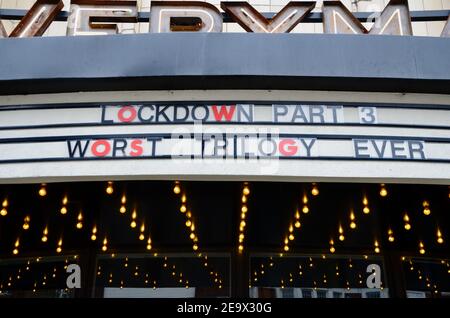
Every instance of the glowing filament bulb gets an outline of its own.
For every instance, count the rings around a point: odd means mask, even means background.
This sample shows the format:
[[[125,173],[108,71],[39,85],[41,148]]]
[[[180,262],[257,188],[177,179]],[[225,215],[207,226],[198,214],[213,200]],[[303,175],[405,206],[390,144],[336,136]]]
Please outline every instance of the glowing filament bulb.
[[[47,195],[46,184],[44,183],[43,182],[40,186],[40,188],[38,192],[38,194],[42,197],[46,196]]]
[[[149,235],[147,242],[146,250],[147,248],[147,250],[151,250],[152,248],[151,244],[152,242],[150,237]]]
[[[76,228],[78,229],[82,229],[83,225],[82,220],[83,222],[83,216],[81,211],[80,211],[77,217],[77,221]]]
[[[247,198],[244,194],[241,199],[242,203],[246,203],[247,202]]]
[[[179,181],[175,181],[175,185],[174,186],[173,191],[175,194],[179,194],[181,191],[181,189],[179,185]]]
[[[182,204],[180,207],[180,211],[181,213],[185,213],[187,209],[185,204]]]
[[[423,214],[427,216],[431,214],[430,206],[428,201],[423,201],[422,206],[423,204]]]
[[[239,243],[242,243],[244,239],[244,237],[245,237],[243,233],[240,233],[239,236]]]
[[[339,235],[339,239],[340,241],[344,241],[345,239],[344,233],[342,225],[339,225],[339,230],[338,228]]]
[[[305,215],[306,214],[309,212],[309,207],[306,205],[304,205],[302,209],[302,211]]]
[[[196,244],[193,245],[193,250],[196,251],[198,250],[198,245]]]
[[[145,239],[144,233],[143,233],[145,230],[145,225],[143,222],[140,228],[140,231],[139,240],[141,240],[141,241]]]
[[[137,213],[135,209],[132,214],[132,222],[131,220],[130,226],[131,228],[135,228],[137,225],[136,221],[135,221],[137,217]]]
[[[195,237],[195,233],[191,232],[190,235],[190,239],[193,240],[194,240],[196,236]]]
[[[113,182],[112,181],[108,181],[107,183],[106,192],[109,196],[110,195],[114,192],[113,186]]]
[[[390,242],[394,242],[395,239],[393,233],[392,229],[388,229],[388,241]]]
[[[68,199],[67,195],[65,195],[62,200],[62,205],[67,205],[68,201]]]
[[[238,250],[241,254],[242,252],[244,248],[245,247],[241,244],[238,245]]]
[[[356,227],[355,216],[353,210],[350,213],[350,227],[351,229],[355,229]]]
[[[126,206],[125,205],[121,205],[121,206],[119,210],[120,213],[122,214],[126,213]]]
[[[404,226],[405,230],[410,230],[411,228],[410,219],[407,213],[405,213],[403,218],[404,224],[405,222]]]
[[[185,223],[186,227],[189,227],[190,228],[192,224],[191,220],[187,220]]]
[[[0,211],[0,215],[2,216],[6,216],[8,213],[7,209],[8,205],[8,201],[6,197],[2,202],[2,209]]]
[[[442,234],[439,228],[437,228],[437,243],[439,244],[443,244],[444,242],[442,235]]]
[[[250,190],[248,186],[244,186],[243,190],[243,194],[247,196],[250,194]]]
[[[47,243],[48,237],[48,227],[46,226],[43,232],[43,237],[42,235],[41,241],[45,243],[46,241]]]
[[[385,185],[386,184],[381,184],[380,187],[380,196],[382,197],[386,197],[388,193],[386,188]]]
[[[60,213],[63,215],[67,214],[67,210],[66,206],[62,206],[60,210]]]
[[[288,236],[289,240],[291,240],[291,241],[295,239],[294,235],[293,234],[289,234],[289,238]]]
[[[299,220],[295,221],[294,225],[296,228],[300,228],[301,226],[301,224]]]
[[[287,245],[284,246],[284,251],[288,252],[289,250],[289,246]]]
[[[181,197],[181,201],[182,203],[186,203],[187,199],[186,194],[183,194]]]
[[[292,233],[294,229],[293,225],[291,223],[289,227],[289,232]]]
[[[422,241],[420,241],[419,244],[419,253],[423,255],[424,253],[425,255],[425,249],[424,245]]]
[[[247,213],[248,209],[246,205],[243,205],[241,208],[241,212],[243,213]]]
[[[92,228],[91,240],[94,241],[97,239],[97,235],[96,237],[97,232],[97,228],[94,224],[93,230]]]
[[[375,240],[374,243],[374,249],[375,253],[380,253],[380,251],[379,244],[377,240]]]
[[[332,239],[331,238],[329,242],[330,246],[330,251],[331,253],[335,253],[334,240]]]
[[[20,243],[19,239],[18,237],[14,245],[13,254],[16,255],[19,253],[19,250],[18,250]]]
[[[106,251],[107,249],[107,245],[108,241],[106,237],[105,237],[103,241],[102,251]]]
[[[62,249],[62,244],[63,242],[61,237],[58,242],[56,251],[57,253],[61,253]]]
[[[28,230],[30,226],[29,224],[30,220],[30,216],[25,216],[24,221],[24,222],[23,226],[22,226],[24,230]]]
[[[317,185],[316,183],[312,183],[312,186],[311,193],[313,196],[317,196],[319,194],[319,190]]]

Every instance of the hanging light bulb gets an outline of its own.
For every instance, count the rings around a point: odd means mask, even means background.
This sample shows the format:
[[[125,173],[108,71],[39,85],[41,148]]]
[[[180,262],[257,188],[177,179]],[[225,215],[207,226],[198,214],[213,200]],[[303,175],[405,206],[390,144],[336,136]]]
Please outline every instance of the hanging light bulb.
[[[108,241],[106,237],[105,237],[103,241],[102,250],[103,251],[105,251],[103,252],[107,251],[107,247]]]
[[[364,207],[363,208],[363,212],[364,214],[368,214],[370,213],[370,209],[368,205],[369,204],[368,201],[367,197],[364,194],[362,202]]]
[[[126,205],[125,205],[127,201],[126,195],[124,193],[121,198],[121,205],[119,211],[122,214],[126,213]]]
[[[191,232],[190,235],[190,239],[193,240],[194,240],[196,236],[195,237],[195,233]]]
[[[389,228],[388,231],[388,241],[390,242],[394,242],[395,239],[393,233],[392,229]]]
[[[425,200],[425,202],[424,200],[422,204],[423,206],[423,214],[427,216],[431,214],[430,206],[429,202]]]
[[[330,251],[331,253],[335,253],[334,240],[332,239],[331,238],[329,242],[330,246]]]
[[[44,229],[42,239],[41,237],[41,241],[45,243],[46,241],[47,243],[48,237],[48,227],[47,225]]]
[[[425,255],[425,249],[424,244],[421,240],[419,243],[419,253],[423,255],[424,253]]]
[[[243,252],[244,246],[241,244],[239,244],[238,247],[238,252],[241,253]]]
[[[63,244],[62,238],[60,238],[57,244],[57,248],[56,251],[57,253],[61,253],[62,251],[62,242]]]
[[[13,254],[16,255],[19,253],[19,249],[20,241],[18,237],[17,240],[16,240],[14,245]]]
[[[244,185],[243,192],[243,194],[247,196],[250,194],[250,190],[247,184],[248,183],[244,183],[245,187]]]
[[[109,181],[107,182],[106,193],[109,195],[113,194],[114,190],[113,186],[113,182],[111,181]]]
[[[304,194],[302,201],[304,205],[303,204],[302,212],[305,214],[309,213],[309,208],[307,204],[308,202],[308,198],[306,194]]]
[[[319,195],[319,191],[318,187],[316,183],[312,183],[312,186],[311,193],[314,197],[315,196]]]
[[[193,250],[196,251],[198,250],[198,245],[196,244],[193,245]]]
[[[375,253],[378,253],[376,254],[380,253],[380,250],[378,241],[375,239],[374,244],[374,249]]]
[[[29,224],[30,222],[30,216],[26,215],[28,216],[25,216],[24,221],[24,223],[22,227],[24,230],[28,230],[30,226]]]
[[[388,194],[385,184],[381,184],[380,187],[380,196],[382,197],[386,197]]]
[[[137,213],[136,210],[133,210],[132,217],[132,222],[131,220],[130,226],[131,228],[135,228],[137,225],[136,221],[135,221],[137,217]]]
[[[403,219],[404,223],[404,227],[406,231],[407,230],[409,231],[411,228],[410,220],[408,214],[405,212]]]
[[[46,184],[44,183],[43,182],[40,186],[40,188],[38,192],[39,196],[43,197],[47,195]]]
[[[175,185],[174,186],[173,191],[175,194],[179,194],[181,191],[180,184],[179,186],[179,181],[175,181]]]
[[[152,244],[151,246],[152,241],[150,236],[149,235],[147,242],[146,250],[147,248],[147,250],[151,250],[152,248]]]
[[[7,198],[5,198],[2,203],[2,209],[0,211],[0,215],[2,216],[6,216],[8,213],[7,209],[8,205],[8,201]]]
[[[83,216],[81,211],[80,211],[77,217],[77,221],[76,226],[77,229],[82,229],[83,227],[83,222],[82,224],[83,218]]]
[[[350,227],[351,229],[355,229],[356,227],[355,216],[353,210],[351,210],[350,213]]]
[[[438,226],[437,230],[436,235],[437,233],[437,243],[439,244],[443,244],[444,242],[444,238],[443,240],[442,234]]]
[[[92,230],[91,239],[93,241],[95,241],[97,238],[96,233],[97,235],[97,229],[96,225],[94,225]]]
[[[187,210],[187,208],[185,204],[182,204],[180,207],[180,211],[181,213],[185,213]]]
[[[144,233],[145,229],[145,225],[143,222],[140,228],[140,231],[139,240],[141,240],[141,241],[145,239]]]
[[[339,235],[339,239],[340,241],[344,241],[345,239],[344,233],[342,225],[339,225],[339,230],[338,228]]]

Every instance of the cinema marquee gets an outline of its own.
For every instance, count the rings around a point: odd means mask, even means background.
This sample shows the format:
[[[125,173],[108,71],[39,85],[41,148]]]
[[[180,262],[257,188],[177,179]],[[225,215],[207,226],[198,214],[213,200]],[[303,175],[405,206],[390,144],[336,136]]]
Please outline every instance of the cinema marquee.
[[[28,10],[0,9],[0,38],[0,283],[0,297],[278,297],[325,298],[450,297],[450,221],[448,213],[450,198],[450,10],[410,11],[407,0],[392,0],[377,12],[354,12],[339,1],[291,1],[278,12],[259,12],[250,2],[222,2],[218,5],[196,1],[152,1],[150,9],[140,12],[136,1],[72,0],[66,12],[62,1],[39,0]],[[78,264],[83,274],[80,289],[65,285],[68,265]],[[440,36],[416,36],[414,25],[438,21]],[[147,32],[120,34],[124,22],[149,27]],[[296,33],[310,23],[321,26],[322,33]],[[245,32],[225,32],[224,24],[237,23]],[[67,36],[46,36],[52,26],[59,26]],[[376,271],[379,281],[369,279]]]

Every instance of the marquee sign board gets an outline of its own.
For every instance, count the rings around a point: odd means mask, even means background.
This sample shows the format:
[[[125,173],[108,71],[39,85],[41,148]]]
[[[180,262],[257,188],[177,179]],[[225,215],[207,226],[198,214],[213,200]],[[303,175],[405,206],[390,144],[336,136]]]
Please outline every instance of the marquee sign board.
[[[256,104],[186,104],[134,103],[128,104],[47,105],[7,106],[0,108],[0,164],[21,162],[126,159],[178,159],[182,158],[203,159],[250,159],[366,160],[412,161],[444,163],[450,164],[450,108],[446,106],[417,105],[319,104],[292,103],[266,104],[262,103]]]
[[[370,21],[375,23],[369,32],[340,1],[324,1],[322,8],[323,24],[325,33],[339,34],[353,34],[412,35],[411,19],[407,0],[391,0],[380,14],[374,14]],[[85,35],[114,34],[118,32],[117,23],[134,23],[138,21],[137,1],[133,0],[72,0],[67,26],[67,35]],[[206,2],[196,1],[151,1],[150,26],[149,31],[153,33],[186,31],[205,32],[222,32],[223,14],[214,6]],[[271,33],[287,33],[308,16],[317,5],[317,1],[297,1],[289,2],[283,9],[270,19],[265,17],[246,1],[221,2],[220,6],[231,18],[248,32]],[[38,0],[9,36],[14,37],[41,36],[63,7],[63,2],[59,0]],[[0,36],[7,36],[4,30],[0,22]],[[448,36],[448,26],[442,31],[442,36]]]

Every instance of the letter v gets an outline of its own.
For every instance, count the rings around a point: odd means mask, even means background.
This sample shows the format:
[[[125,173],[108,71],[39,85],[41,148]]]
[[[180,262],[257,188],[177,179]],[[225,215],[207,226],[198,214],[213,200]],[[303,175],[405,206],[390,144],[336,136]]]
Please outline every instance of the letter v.
[[[247,2],[239,1],[237,2],[221,2],[221,8],[227,13],[240,25],[248,32],[263,33],[288,33],[302,20],[312,11],[316,3],[315,1],[299,2],[290,2],[278,13],[271,19],[266,18],[252,6]]]

